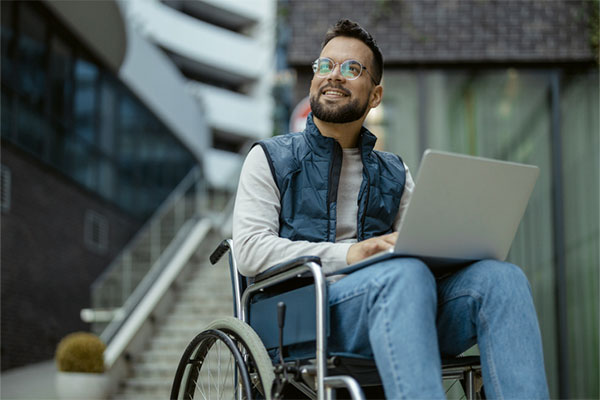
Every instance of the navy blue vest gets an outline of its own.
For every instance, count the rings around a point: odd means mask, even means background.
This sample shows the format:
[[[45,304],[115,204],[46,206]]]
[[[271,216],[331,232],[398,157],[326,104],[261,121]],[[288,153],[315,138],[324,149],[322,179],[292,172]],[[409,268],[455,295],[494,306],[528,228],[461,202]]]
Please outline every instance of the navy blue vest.
[[[280,192],[281,206],[279,223],[280,227],[279,236],[293,240],[306,240],[311,242],[336,241],[336,207],[338,186],[343,154],[341,146],[335,139],[322,136],[309,114],[304,132],[292,133],[263,140],[257,143],[264,149],[276,184]],[[359,144],[363,166],[363,179],[358,196],[358,205],[357,232],[359,241],[391,232],[405,184],[405,169],[402,160],[396,155],[390,153],[372,150],[377,138],[363,126],[360,133]]]

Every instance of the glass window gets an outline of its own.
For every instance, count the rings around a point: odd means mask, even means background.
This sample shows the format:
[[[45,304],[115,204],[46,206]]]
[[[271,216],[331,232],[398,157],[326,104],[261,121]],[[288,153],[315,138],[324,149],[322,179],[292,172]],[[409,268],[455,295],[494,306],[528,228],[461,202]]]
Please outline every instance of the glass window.
[[[80,58],[76,60],[74,69],[75,81],[75,89],[73,109],[74,111],[74,129],[77,136],[85,140],[90,144],[95,143],[96,137],[96,118],[97,96],[98,67],[86,59]]]
[[[552,189],[550,132],[551,112],[549,100],[550,81],[548,72],[528,70],[504,69],[479,71],[396,71],[386,73],[385,110],[387,132],[386,137],[387,149],[401,155],[415,172],[422,150],[418,144],[426,143],[428,147],[455,152],[539,165],[541,173],[510,252],[508,260],[521,266],[530,279],[544,337],[544,346],[550,384],[556,386],[556,334],[554,298],[553,240],[552,233],[554,228],[551,208]],[[551,387],[552,392],[556,393],[557,387]]]
[[[89,189],[95,190],[96,176],[96,171],[98,163],[98,156],[92,150],[87,142],[77,137],[73,137],[64,142],[65,146],[64,153],[64,161],[63,165],[66,173],[78,182]]]
[[[25,100],[17,98],[12,98],[16,105],[16,122],[17,134],[16,143],[27,151],[37,156],[42,159],[46,159],[47,137],[48,125],[41,112],[33,105],[29,102]]]
[[[386,71],[384,97],[382,105],[384,110],[384,116],[386,129],[382,140],[385,144],[385,149],[399,153],[412,172],[416,172],[420,158],[419,150],[418,87],[416,74],[412,72],[393,70]]]
[[[100,106],[98,111],[99,115],[98,122],[99,124],[98,147],[101,153],[106,156],[102,157],[99,173],[99,191],[109,198],[113,198],[116,188],[116,176],[117,172],[114,157],[116,144],[117,128],[118,89],[116,81],[106,73],[103,73],[100,82]]]
[[[19,86],[19,90],[25,98],[27,102],[41,111],[46,87],[46,65],[45,58],[47,49],[45,44],[46,40],[46,22],[30,2],[20,3],[19,18],[19,31],[20,35],[18,43],[19,69],[18,78]]]
[[[52,37],[50,51],[50,72],[49,76],[50,90],[50,109],[51,115],[56,122],[64,125],[68,125],[70,117],[70,108],[71,98],[73,91],[73,82],[71,78],[72,60],[71,49],[63,39],[57,36]]]
[[[599,315],[599,245],[600,241],[599,222],[599,194],[600,174],[598,166],[600,162],[599,155],[599,99],[598,92],[599,84],[598,69],[582,73],[572,72],[563,75],[561,90],[561,126],[563,166],[562,164],[565,234],[566,282],[569,349],[570,394],[574,398],[597,398],[599,391],[599,383],[597,378],[599,369],[598,319]],[[591,373],[576,373],[582,370]]]
[[[3,138],[11,138],[13,131],[13,124],[12,124],[14,112],[13,109],[13,97],[8,94],[6,90],[2,89],[1,96],[0,104],[1,126],[1,134]]]
[[[0,108],[1,121],[0,126],[3,137],[12,137],[14,130],[12,121],[14,116],[13,105],[14,81],[12,78],[14,67],[14,52],[15,34],[13,25],[14,11],[15,8],[12,2],[5,2],[0,2],[1,10],[0,14],[1,20],[0,30],[1,44],[1,80],[2,88]]]
[[[0,3],[1,7],[1,23],[0,27],[1,31],[1,61],[2,86],[12,86],[13,82],[12,77],[12,72],[14,68],[14,48],[13,50],[15,35],[13,24],[14,10],[13,2],[4,1]]]

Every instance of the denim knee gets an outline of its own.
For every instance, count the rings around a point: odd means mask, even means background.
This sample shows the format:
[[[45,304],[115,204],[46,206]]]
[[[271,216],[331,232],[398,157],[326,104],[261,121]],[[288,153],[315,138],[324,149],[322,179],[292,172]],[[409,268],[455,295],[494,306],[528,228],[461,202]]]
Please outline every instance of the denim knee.
[[[416,298],[423,296],[432,298],[437,301],[436,284],[435,277],[425,263],[418,259],[414,258],[394,258],[380,263],[375,266],[373,277],[374,283],[382,289],[386,288],[396,293],[401,292],[408,294]]]
[[[531,291],[528,279],[520,267],[510,263],[493,260],[483,260],[474,264],[469,268],[473,270],[477,282],[476,287],[489,296],[500,296],[506,300],[516,299],[523,295],[530,295]]]
[[[429,284],[435,282],[435,278],[425,263],[418,259],[414,258],[409,258],[399,257],[386,260],[372,266],[373,276],[382,284],[391,281],[399,281],[410,282],[418,285],[421,284]]]

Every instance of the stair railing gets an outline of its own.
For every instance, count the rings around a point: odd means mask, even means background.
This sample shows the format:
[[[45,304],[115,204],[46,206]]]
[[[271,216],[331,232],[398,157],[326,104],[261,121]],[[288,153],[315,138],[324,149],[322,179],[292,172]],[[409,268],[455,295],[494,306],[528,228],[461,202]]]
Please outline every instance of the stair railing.
[[[192,228],[192,222],[215,213],[221,216],[221,206],[208,198],[209,190],[205,187],[200,168],[195,166],[165,200],[108,267],[91,286],[91,308],[82,310],[81,316],[84,321],[92,323],[92,331],[98,334],[108,344],[121,324],[125,321],[166,264],[167,259],[183,241],[182,235]]]

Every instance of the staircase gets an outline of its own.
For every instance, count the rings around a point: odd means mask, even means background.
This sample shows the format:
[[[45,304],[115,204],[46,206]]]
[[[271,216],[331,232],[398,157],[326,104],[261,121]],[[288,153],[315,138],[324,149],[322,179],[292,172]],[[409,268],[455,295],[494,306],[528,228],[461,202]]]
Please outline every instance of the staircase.
[[[178,288],[177,301],[171,313],[163,320],[157,321],[155,333],[147,348],[132,360],[131,376],[122,382],[118,393],[112,398],[116,400],[139,400],[168,399],[176,368],[183,351],[194,336],[203,330],[203,328],[216,318],[233,315],[233,306],[227,256],[216,265],[212,267],[208,261],[208,253],[191,258],[189,267],[192,272],[188,280]]]

